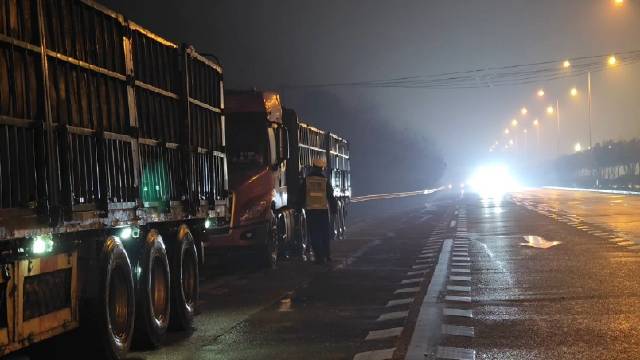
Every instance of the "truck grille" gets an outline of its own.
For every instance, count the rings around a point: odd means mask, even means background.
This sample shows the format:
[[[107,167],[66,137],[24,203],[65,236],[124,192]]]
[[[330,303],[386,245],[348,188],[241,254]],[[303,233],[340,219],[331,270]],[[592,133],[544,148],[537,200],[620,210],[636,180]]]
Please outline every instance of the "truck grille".
[[[23,320],[25,321],[63,309],[71,306],[71,268],[61,270],[25,277],[24,282],[24,297]]]

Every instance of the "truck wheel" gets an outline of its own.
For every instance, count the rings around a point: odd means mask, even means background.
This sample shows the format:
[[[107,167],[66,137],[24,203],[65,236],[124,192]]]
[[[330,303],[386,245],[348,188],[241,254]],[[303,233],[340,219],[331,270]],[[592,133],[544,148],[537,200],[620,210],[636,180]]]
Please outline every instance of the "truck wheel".
[[[303,210],[300,215],[299,228],[299,232],[301,260],[304,262],[314,262],[315,258],[312,247],[309,241],[309,235],[306,214]]]
[[[338,239],[343,240],[344,238],[344,222],[343,211],[344,205],[342,202],[338,202],[337,212],[336,216],[338,221]]]
[[[335,239],[340,239],[340,219],[339,214],[341,207],[340,202],[337,202],[336,208],[335,212],[331,213],[331,219],[333,227],[334,232],[334,236],[332,240]]]
[[[171,313],[170,324],[173,329],[180,330],[187,330],[192,328],[194,318],[199,295],[199,280],[198,257],[193,237],[188,228],[184,224],[179,229],[173,249],[170,253],[170,270],[171,276],[170,280],[171,286],[170,290],[171,296]]]
[[[97,318],[96,325],[99,332],[98,337],[100,344],[107,359],[120,359],[124,358],[130,347],[134,329],[135,307],[134,285],[131,266],[128,256],[120,240],[115,237],[109,237],[103,247],[100,259],[99,291],[97,301]]]
[[[267,224],[265,244],[263,246],[262,255],[265,268],[274,269],[278,266],[277,265],[279,256],[279,237],[280,239],[279,231],[278,220],[275,215],[273,215]]]
[[[345,204],[343,204],[340,215],[342,220],[341,219],[342,229],[343,238],[345,237],[347,229],[347,205]]]
[[[136,312],[135,341],[143,346],[155,348],[159,347],[165,337],[170,317],[170,275],[168,259],[164,243],[161,236],[156,230],[152,230],[147,237],[142,250],[139,263],[141,271],[137,286],[136,300],[137,300]]]

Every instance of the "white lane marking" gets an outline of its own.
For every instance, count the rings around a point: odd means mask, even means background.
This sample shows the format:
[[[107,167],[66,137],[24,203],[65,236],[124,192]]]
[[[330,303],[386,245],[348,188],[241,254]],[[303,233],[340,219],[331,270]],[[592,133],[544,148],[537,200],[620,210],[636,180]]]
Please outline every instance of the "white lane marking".
[[[433,259],[429,258],[425,259],[418,259],[417,258],[416,263],[420,263],[424,264],[425,263],[429,263],[433,261]]]
[[[469,286],[462,286],[452,285],[448,285],[447,288],[447,290],[452,291],[465,292],[469,292],[471,291],[471,287]]]
[[[419,292],[420,288],[418,287],[414,287],[410,288],[402,288],[395,291],[394,290],[394,294],[408,293],[412,293]]]
[[[467,262],[463,263],[459,262],[455,262],[451,264],[452,266],[459,267],[470,267],[471,265],[472,264]]]
[[[420,283],[425,279],[423,278],[413,278],[415,279],[410,279],[402,280],[401,283],[403,285],[416,283]]]
[[[429,258],[433,258],[437,255],[433,254],[422,254],[417,257],[419,258],[423,258],[421,259]]]
[[[473,327],[463,326],[452,325],[446,324],[442,324],[441,329],[442,333],[446,335],[459,336],[470,337],[474,337],[475,335],[475,331]]]
[[[449,295],[445,296],[445,301],[457,302],[470,303],[471,303],[472,300],[471,297],[465,296],[456,296]]]
[[[470,273],[470,269],[456,268],[452,268],[451,271],[453,273]]]
[[[408,311],[400,311],[398,312],[394,312],[382,314],[375,320],[379,322],[382,321],[393,320],[406,318],[408,315]]]
[[[456,226],[457,222],[456,220],[452,220],[450,223],[449,227],[452,228]]]
[[[637,246],[632,246],[628,247],[628,249],[635,250],[640,250],[640,245],[635,245]]]
[[[353,360],[388,360],[392,359],[396,348],[390,348],[392,349],[387,349],[370,351],[359,353],[354,356]]]
[[[415,299],[413,298],[405,298],[403,299],[397,299],[388,301],[388,302],[385,307],[391,307],[403,305],[411,304],[413,303]]]
[[[414,265],[413,264],[412,269],[416,270],[429,268],[431,266],[427,265]]]
[[[423,274],[426,274],[430,271],[426,270],[420,270],[422,271],[417,271],[409,272],[408,271],[407,276],[411,276]]]
[[[451,254],[454,256],[469,256],[468,251],[455,251]]]
[[[425,296],[423,300],[412,336],[407,350],[407,354],[404,360],[424,360],[427,353],[430,356],[434,355],[437,350],[436,346],[440,338],[439,329],[432,325],[441,323],[443,306],[440,300],[440,295],[443,290],[446,283],[447,275],[448,263],[452,245],[452,240],[449,239],[444,242],[442,251],[439,257]]]
[[[371,331],[370,330],[365,340],[369,341],[370,340],[376,340],[400,336],[404,328],[402,327],[397,327],[393,328],[379,330]]]
[[[627,241],[626,239],[620,238],[615,238],[611,239],[608,241],[616,243],[621,242]]]
[[[452,260],[455,261],[471,261],[470,257],[452,257]]]
[[[458,276],[452,275],[450,276],[449,277],[450,281],[470,281],[473,279],[469,276]]]
[[[440,359],[457,360],[475,360],[475,350],[460,348],[439,346],[437,352],[436,356]]]
[[[472,310],[461,309],[453,308],[444,308],[443,311],[443,315],[446,316],[452,316],[463,317],[472,318],[473,314]]]

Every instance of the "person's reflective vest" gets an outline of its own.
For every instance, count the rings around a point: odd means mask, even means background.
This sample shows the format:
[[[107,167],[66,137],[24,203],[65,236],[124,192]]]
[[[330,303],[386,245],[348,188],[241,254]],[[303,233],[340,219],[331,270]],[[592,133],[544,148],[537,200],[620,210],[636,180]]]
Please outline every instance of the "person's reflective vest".
[[[306,209],[315,210],[328,210],[327,189],[326,178],[318,176],[307,176],[306,179]]]

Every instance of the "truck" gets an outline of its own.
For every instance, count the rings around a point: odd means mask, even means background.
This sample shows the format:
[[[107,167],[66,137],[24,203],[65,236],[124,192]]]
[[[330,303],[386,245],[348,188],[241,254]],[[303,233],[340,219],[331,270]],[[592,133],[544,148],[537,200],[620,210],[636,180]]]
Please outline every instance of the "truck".
[[[159,347],[169,327],[180,330],[191,329],[199,295],[199,268],[204,260],[202,241],[207,235],[228,232],[230,220],[225,132],[223,73],[218,61],[197,52],[192,46],[170,42],[113,11],[89,0],[13,0],[0,2],[0,356],[83,326],[108,359],[124,358],[133,340],[142,346]]]
[[[331,212],[332,225],[336,237],[343,237],[346,227],[346,218],[351,192],[349,143],[339,136],[307,124],[300,119],[295,110],[283,107],[279,93],[273,91],[239,90],[229,90],[225,96],[226,106],[225,110],[226,118],[227,152],[229,168],[229,190],[231,194],[232,211],[229,232],[220,236],[211,236],[206,242],[206,247],[209,251],[218,252],[224,249],[257,249],[264,266],[275,267],[281,257],[294,255],[299,256],[304,260],[313,259],[313,253],[308,241],[307,223],[301,187],[314,159],[321,158],[327,162],[326,175],[331,181],[338,205]]]

